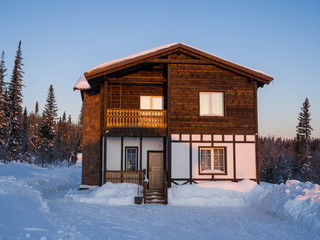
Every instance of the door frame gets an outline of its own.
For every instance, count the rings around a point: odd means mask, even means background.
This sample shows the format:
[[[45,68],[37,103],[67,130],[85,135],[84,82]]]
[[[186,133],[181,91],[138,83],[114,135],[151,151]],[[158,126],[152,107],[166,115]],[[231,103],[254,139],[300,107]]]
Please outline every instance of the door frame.
[[[164,155],[164,151],[162,150],[163,151],[155,150],[148,150],[147,153],[147,176],[149,180],[147,184],[147,188],[149,189],[149,182],[150,180],[149,175],[150,177],[149,172],[149,153],[163,153],[162,162],[163,170],[164,172],[164,160],[165,156]]]

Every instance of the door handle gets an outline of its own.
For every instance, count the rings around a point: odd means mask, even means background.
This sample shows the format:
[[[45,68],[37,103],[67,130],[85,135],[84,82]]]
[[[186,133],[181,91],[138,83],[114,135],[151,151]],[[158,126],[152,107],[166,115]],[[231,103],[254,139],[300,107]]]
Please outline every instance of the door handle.
[[[149,172],[151,172],[151,167],[149,167]]]

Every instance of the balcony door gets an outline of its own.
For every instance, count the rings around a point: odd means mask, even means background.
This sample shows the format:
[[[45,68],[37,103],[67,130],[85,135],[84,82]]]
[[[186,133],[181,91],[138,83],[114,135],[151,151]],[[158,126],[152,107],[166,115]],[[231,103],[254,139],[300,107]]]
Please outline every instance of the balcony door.
[[[148,171],[149,185],[149,189],[163,189],[163,152],[161,151],[148,151]]]

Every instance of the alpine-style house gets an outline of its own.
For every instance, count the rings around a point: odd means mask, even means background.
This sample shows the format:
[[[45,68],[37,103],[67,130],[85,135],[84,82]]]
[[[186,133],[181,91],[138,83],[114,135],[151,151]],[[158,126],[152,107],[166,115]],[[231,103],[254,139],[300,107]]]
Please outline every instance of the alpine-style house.
[[[83,102],[83,148],[82,185],[101,185],[108,181],[117,182],[134,182],[142,184],[143,172],[149,181],[144,187],[150,190],[167,188],[174,184],[196,183],[200,181],[237,181],[247,178],[259,182],[258,167],[256,150],[258,129],[257,108],[257,89],[271,82],[273,78],[260,71],[251,69],[226,60],[182,43],[173,43],[98,65],[83,74],[73,89],[80,90]]]

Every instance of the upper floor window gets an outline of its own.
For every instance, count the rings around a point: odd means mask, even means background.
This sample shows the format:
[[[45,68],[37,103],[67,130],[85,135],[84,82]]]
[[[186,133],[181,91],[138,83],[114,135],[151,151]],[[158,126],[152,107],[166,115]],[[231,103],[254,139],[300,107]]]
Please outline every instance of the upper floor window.
[[[200,116],[224,116],[224,93],[222,92],[200,92]]]
[[[140,99],[140,109],[159,110],[163,110],[163,96],[141,96]]]

